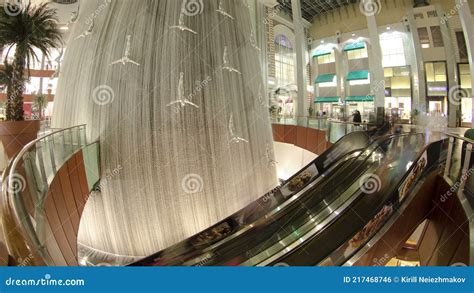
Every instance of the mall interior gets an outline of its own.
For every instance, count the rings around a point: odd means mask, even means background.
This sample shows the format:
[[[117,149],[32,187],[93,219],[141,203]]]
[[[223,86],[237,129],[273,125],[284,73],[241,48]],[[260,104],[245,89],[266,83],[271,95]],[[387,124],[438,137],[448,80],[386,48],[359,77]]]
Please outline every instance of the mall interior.
[[[0,199],[0,266],[470,266],[474,265],[474,163],[473,157],[474,133],[472,85],[474,81],[474,0],[0,0],[0,169],[2,173]]]

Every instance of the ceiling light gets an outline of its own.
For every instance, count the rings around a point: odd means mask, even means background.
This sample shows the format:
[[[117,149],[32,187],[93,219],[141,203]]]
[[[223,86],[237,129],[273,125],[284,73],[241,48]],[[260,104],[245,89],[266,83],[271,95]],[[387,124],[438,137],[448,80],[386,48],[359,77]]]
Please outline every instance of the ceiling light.
[[[322,44],[326,41],[323,40],[321,40],[321,44]]]
[[[391,30],[391,27],[389,26],[388,25],[387,30]]]
[[[58,29],[66,31],[70,29],[69,28],[68,26],[62,26]]]
[[[352,33],[352,37],[355,37],[357,35],[354,33]]]

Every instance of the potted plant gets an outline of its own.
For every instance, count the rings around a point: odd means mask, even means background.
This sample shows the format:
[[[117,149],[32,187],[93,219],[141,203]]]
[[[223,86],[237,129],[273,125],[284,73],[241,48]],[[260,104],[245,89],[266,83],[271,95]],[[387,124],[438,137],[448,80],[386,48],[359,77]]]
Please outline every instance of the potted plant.
[[[37,113],[37,116],[39,120],[43,120],[44,116],[44,110],[46,107],[47,102],[46,98],[43,94],[39,94],[37,95],[36,95],[35,99],[32,105],[32,110]]]
[[[45,56],[49,57],[51,49],[60,47],[62,43],[62,36],[58,26],[58,21],[55,9],[48,8],[47,3],[34,6],[30,4],[26,5],[8,3],[8,5],[17,5],[16,9],[19,13],[11,14],[12,9],[5,9],[4,5],[0,6],[0,47],[7,48],[7,57],[12,53],[13,59],[11,66],[10,81],[5,85],[7,89],[6,114],[6,122],[0,123],[0,139],[9,158],[13,157],[18,151],[35,138],[40,128],[40,121],[24,121],[23,98],[23,94],[25,87],[25,75],[29,75],[30,62],[39,61],[36,52],[39,51]]]
[[[308,110],[309,117],[312,117],[314,113],[314,111],[313,107],[309,107]]]

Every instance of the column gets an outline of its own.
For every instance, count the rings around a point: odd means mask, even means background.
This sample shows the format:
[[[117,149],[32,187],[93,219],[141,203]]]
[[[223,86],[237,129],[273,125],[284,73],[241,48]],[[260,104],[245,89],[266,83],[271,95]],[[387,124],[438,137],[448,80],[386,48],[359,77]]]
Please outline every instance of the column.
[[[412,9],[407,15],[406,23],[411,33],[412,53],[414,57],[414,61],[411,65],[412,77],[412,92],[413,96],[412,103],[412,109],[417,110],[421,113],[426,113],[426,89],[425,70],[424,63],[420,41],[418,32]]]
[[[374,102],[376,110],[377,123],[381,123],[380,119],[384,119],[385,109],[385,86],[380,86],[385,84],[384,69],[382,63],[382,53],[381,49],[378,29],[375,14],[369,13],[367,16],[367,21],[370,43],[369,60],[371,87],[370,93],[376,97]]]
[[[449,28],[449,21],[440,21],[440,27],[442,35],[445,51],[446,56],[447,74],[448,78],[447,82],[448,88],[448,96],[449,94],[449,89],[453,88],[457,86],[456,77],[456,59],[451,36],[451,31]],[[459,103],[453,103],[454,99],[448,97],[448,127],[457,127],[457,113],[460,108]],[[436,7],[437,14],[441,17],[445,15],[443,10],[440,4],[437,4]]]
[[[292,0],[292,8],[293,18],[295,37],[295,44],[297,64],[296,70],[297,72],[297,78],[298,94],[296,114],[298,116],[307,116],[307,110],[306,112],[307,104],[307,75],[306,62],[307,40],[304,31],[301,9],[301,0]]]
[[[468,2],[461,0],[456,0],[456,7],[460,7],[459,12],[460,17],[466,43],[467,48],[470,67],[471,77],[471,81],[474,86],[474,62],[473,64],[474,58],[474,23],[470,8]],[[474,117],[474,102],[472,112]],[[472,127],[474,127],[474,118],[472,123]],[[471,97],[472,99],[472,92]]]

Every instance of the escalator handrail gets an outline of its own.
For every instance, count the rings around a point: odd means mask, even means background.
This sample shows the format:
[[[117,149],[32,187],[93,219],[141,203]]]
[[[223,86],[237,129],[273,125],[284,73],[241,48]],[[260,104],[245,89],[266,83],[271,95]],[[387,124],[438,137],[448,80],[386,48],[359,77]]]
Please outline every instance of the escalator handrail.
[[[329,215],[325,216],[323,220],[312,228],[307,232],[303,235],[300,236],[291,243],[291,248],[292,249],[288,250],[288,246],[283,249],[278,253],[273,255],[265,260],[260,261],[258,265],[266,265],[273,262],[278,259],[292,251],[297,250],[302,244],[299,239],[303,239],[308,240],[314,237],[325,230],[327,228],[339,217],[341,216],[346,209],[348,205],[358,198],[358,196],[354,197],[351,196],[351,200],[346,202],[337,208],[333,210]],[[424,136],[424,134],[420,133],[406,133],[402,134],[391,135],[383,140],[384,141],[392,140],[396,137],[400,137],[417,135]],[[360,193],[360,188],[357,188],[357,190],[347,190],[353,195],[359,191]],[[356,182],[357,180],[353,181]]]
[[[175,248],[190,242],[195,239],[200,235],[207,232],[220,225],[231,220],[231,219],[240,217],[238,215],[242,213],[250,206],[265,198],[270,193],[266,193],[265,195],[259,198],[242,209],[200,232],[171,246],[151,255],[145,257],[138,261],[129,265],[135,265],[151,258],[156,258]],[[301,197],[312,185],[322,175],[334,166],[329,166],[323,173],[319,173],[311,182],[309,182],[302,188],[285,199],[268,212],[262,217],[267,217],[274,213],[279,211],[280,205],[283,203],[289,203],[294,201]],[[205,253],[236,237],[244,232],[243,230],[252,228],[252,223],[248,223],[244,229],[238,229],[225,237],[208,246],[199,253],[200,255]],[[362,133],[367,136],[368,140],[365,149],[377,141],[373,139],[363,131],[359,131],[348,134],[340,139],[326,151],[328,152],[334,150],[340,142],[354,135],[359,135]],[[274,190],[279,189],[310,166],[315,164],[319,157],[318,157],[290,178],[275,188]],[[347,155],[348,154],[342,154],[341,156],[334,159],[335,162]],[[351,152],[354,153],[362,150],[358,149]],[[259,220],[257,218],[254,223]]]
[[[378,145],[382,141],[390,140],[396,137],[400,137],[414,135],[424,135],[422,134],[405,133],[401,134],[392,134],[375,139],[368,144],[365,149],[370,148],[373,144],[377,143]],[[207,247],[203,250],[198,253],[197,255],[201,256],[210,250],[214,249],[222,244],[232,239],[229,236],[237,237],[232,234],[225,238],[218,241],[212,245]],[[305,194],[307,190],[308,184],[306,187],[290,197],[284,202],[287,206],[290,203],[295,201]],[[283,212],[283,209],[281,209],[281,206],[276,206],[273,210],[269,211],[266,217],[271,216],[277,212]],[[147,259],[158,256],[162,253],[166,252],[169,248],[161,251],[145,258],[135,263],[140,263]],[[357,154],[357,158],[363,155],[364,151]],[[184,242],[188,241],[196,236],[196,235],[184,240]],[[217,225],[222,222],[220,222],[217,224],[212,226],[212,227],[205,230],[206,231]],[[252,228],[254,226],[249,225],[247,230]],[[238,234],[240,235],[246,231],[244,231]],[[229,218],[223,220],[224,222]],[[201,231],[198,235],[202,233]],[[196,256],[193,258],[197,258]]]
[[[448,137],[452,137],[458,140],[461,140],[474,145],[474,140],[471,139],[454,133],[448,133],[446,134]]]
[[[356,253],[351,256],[348,260],[346,260],[343,266],[351,266],[361,259],[366,252],[376,243],[377,243],[396,221],[401,214],[400,210],[401,212],[405,211],[408,206],[415,195],[412,191],[415,190],[417,185],[425,180],[431,172],[427,172],[431,170],[428,169],[422,173],[422,174],[411,188],[411,190],[403,200],[398,207],[391,216],[365,244],[358,249]],[[415,162],[402,178],[397,186],[396,191],[400,187],[409,175],[413,169],[418,163],[428,149],[433,146],[437,143],[443,142],[447,143],[448,139],[443,139],[431,143],[422,150],[417,158]],[[472,239],[472,233],[471,236]]]

